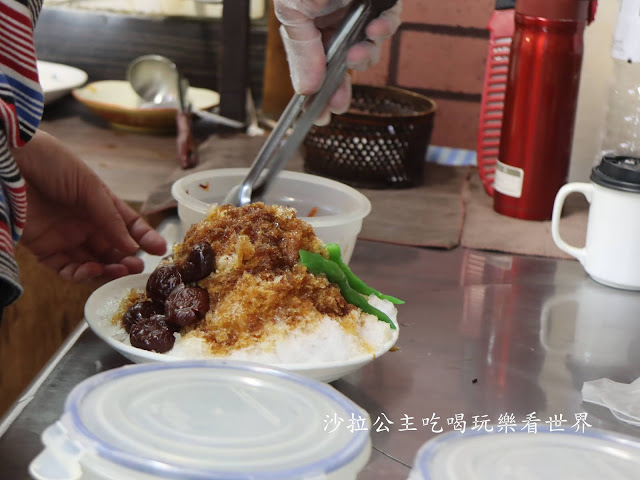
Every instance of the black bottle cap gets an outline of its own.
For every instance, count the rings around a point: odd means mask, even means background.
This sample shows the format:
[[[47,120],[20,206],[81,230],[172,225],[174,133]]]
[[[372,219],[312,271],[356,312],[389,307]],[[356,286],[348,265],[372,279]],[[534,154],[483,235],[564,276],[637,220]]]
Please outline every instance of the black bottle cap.
[[[621,156],[605,155],[602,159],[601,163],[592,169],[591,180],[595,183],[601,186],[617,190],[635,193],[640,193],[640,158],[625,156]]]
[[[515,9],[515,6],[516,0],[496,0],[496,10]]]

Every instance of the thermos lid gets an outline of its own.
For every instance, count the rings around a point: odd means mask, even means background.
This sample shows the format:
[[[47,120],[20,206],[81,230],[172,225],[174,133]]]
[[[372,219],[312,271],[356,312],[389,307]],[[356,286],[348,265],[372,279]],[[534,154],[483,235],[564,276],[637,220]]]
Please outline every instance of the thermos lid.
[[[516,0],[516,12],[524,15],[540,17],[551,19],[582,20],[587,21],[590,17],[590,6],[591,0]]]
[[[640,193],[640,159],[635,157],[606,155],[602,159],[601,163],[592,169],[591,180],[595,183],[601,186],[617,190],[635,193]]]
[[[496,0],[496,10],[500,10],[513,9],[515,8],[516,0]]]

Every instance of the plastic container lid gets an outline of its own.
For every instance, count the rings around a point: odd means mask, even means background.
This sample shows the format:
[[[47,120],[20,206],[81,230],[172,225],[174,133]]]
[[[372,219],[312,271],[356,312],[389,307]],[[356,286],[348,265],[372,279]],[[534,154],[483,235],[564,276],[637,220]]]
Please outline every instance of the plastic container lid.
[[[540,17],[551,19],[557,19],[585,21],[589,20],[591,15],[591,5],[594,0],[517,0],[515,8],[516,12],[524,15]]]
[[[640,443],[631,437],[586,427],[583,434],[570,430],[553,432],[539,428],[537,433],[519,430],[497,433],[495,425],[493,433],[481,433],[468,431],[464,434],[452,432],[437,437],[423,445],[417,454],[411,479],[420,480],[527,480],[534,479],[555,480],[578,479],[585,480],[620,479],[637,479],[640,471]]]
[[[63,417],[43,433],[44,451],[31,463],[30,472],[36,479],[81,478],[82,471],[100,472],[98,478],[157,479],[287,479],[320,478],[336,472],[351,472],[351,476],[335,476],[335,478],[353,478],[369,459],[371,445],[369,433],[370,420],[366,412],[328,385],[275,369],[239,362],[204,361],[142,364],[123,367],[93,376],[76,386],[67,398]],[[346,427],[353,418],[358,428]]]
[[[496,10],[514,9],[515,7],[516,0],[496,0]]]

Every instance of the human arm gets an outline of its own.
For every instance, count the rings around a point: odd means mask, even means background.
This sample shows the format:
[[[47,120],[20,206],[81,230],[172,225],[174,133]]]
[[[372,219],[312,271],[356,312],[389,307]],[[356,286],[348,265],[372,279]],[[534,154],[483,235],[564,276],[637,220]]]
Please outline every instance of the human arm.
[[[20,242],[32,251],[41,262],[57,271],[63,278],[78,281],[93,279],[98,280],[107,280],[142,271],[144,266],[142,260],[134,256],[140,248],[151,254],[162,255],[166,250],[166,242],[130,207],[113,193],[82,160],[58,140],[45,132],[38,131],[27,145],[11,150],[26,183],[28,207],[26,224]]]
[[[294,90],[299,94],[308,95],[318,90],[325,76],[326,66],[325,45],[347,11],[352,0],[274,0],[274,10],[281,24],[281,34],[287,55]],[[396,31],[400,24],[401,1],[399,0],[394,6],[369,23],[365,31],[367,40],[357,44],[350,49],[347,55],[347,67],[354,70],[365,70],[379,61],[381,44]],[[315,123],[324,125],[330,121],[330,113],[343,113],[349,108],[351,97],[351,88],[350,77],[346,75],[341,85],[331,99],[327,109]]]

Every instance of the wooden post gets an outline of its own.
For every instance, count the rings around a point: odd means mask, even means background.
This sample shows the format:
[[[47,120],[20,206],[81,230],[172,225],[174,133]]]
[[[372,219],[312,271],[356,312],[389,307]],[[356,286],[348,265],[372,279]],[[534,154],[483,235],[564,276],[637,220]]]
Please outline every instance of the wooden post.
[[[246,122],[246,94],[248,86],[249,71],[248,67],[249,49],[250,5],[250,0],[224,0],[223,5],[222,34],[222,62],[219,81],[220,105],[220,113],[224,116],[242,122]]]

